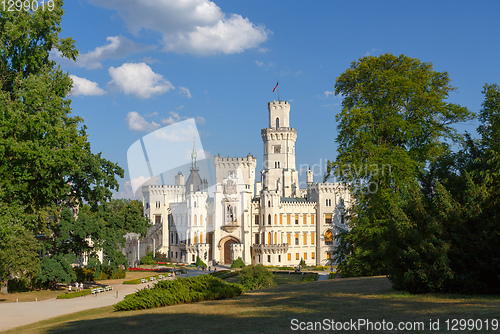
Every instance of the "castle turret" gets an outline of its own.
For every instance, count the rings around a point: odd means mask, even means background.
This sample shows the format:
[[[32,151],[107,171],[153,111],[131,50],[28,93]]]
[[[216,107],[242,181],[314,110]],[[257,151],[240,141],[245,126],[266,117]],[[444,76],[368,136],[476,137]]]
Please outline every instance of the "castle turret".
[[[275,191],[286,197],[296,196],[298,187],[298,173],[295,169],[295,144],[297,137],[297,132],[295,128],[290,127],[289,117],[290,109],[290,104],[285,101],[275,101],[268,103],[269,119],[269,127],[261,130],[261,134],[264,144],[264,168],[262,175],[263,190]]]

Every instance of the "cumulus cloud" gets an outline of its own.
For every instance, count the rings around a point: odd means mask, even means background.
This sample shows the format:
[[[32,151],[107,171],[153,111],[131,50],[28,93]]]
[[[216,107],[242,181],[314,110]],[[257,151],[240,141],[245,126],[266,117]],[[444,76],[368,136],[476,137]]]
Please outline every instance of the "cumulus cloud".
[[[71,95],[75,96],[84,95],[82,96],[102,95],[106,94],[106,91],[98,87],[98,83],[89,80],[85,78],[81,78],[75,75],[70,75],[70,77],[73,81],[73,87],[71,91]]]
[[[113,90],[121,91],[125,94],[132,94],[139,98],[145,99],[149,98],[153,95],[161,95],[175,88],[168,80],[164,79],[162,75],[156,73],[145,63],[126,63],[117,68],[111,66],[108,71],[112,79],[108,84],[108,87]]]
[[[229,54],[242,52],[250,48],[255,48],[267,40],[269,32],[264,26],[252,24],[249,19],[237,14],[226,14],[214,2],[207,0],[187,0],[181,1],[159,0],[139,0],[133,1],[113,0],[90,0],[94,5],[106,8],[116,10],[132,33],[136,35],[143,29],[157,31],[163,35],[164,51],[171,51],[181,53],[207,54],[222,53]]]
[[[153,121],[149,122],[137,112],[136,111],[132,111],[127,114],[126,120],[129,129],[136,131],[141,131],[150,132],[160,128],[160,124],[157,123]]]

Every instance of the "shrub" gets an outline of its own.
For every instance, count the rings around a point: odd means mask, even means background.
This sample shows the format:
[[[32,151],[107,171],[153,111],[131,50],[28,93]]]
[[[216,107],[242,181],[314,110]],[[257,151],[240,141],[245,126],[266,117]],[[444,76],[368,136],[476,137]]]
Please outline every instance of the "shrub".
[[[132,310],[144,309],[165,306],[182,303],[231,298],[243,293],[243,287],[238,284],[227,283],[218,278],[211,275],[196,276],[198,277],[182,278],[171,281],[160,281],[151,289],[143,289],[131,295],[126,296],[124,300],[114,305],[115,311]]]
[[[279,267],[276,269],[281,270],[293,270],[296,268],[288,266],[282,266],[284,267]]]
[[[231,268],[241,268],[245,267],[245,266],[244,262],[243,262],[241,257],[238,257],[238,259],[234,260],[232,264],[231,263]]]
[[[305,260],[301,258],[300,262],[299,263],[300,266],[303,267],[307,264],[306,263]]]
[[[329,279],[335,279],[335,277],[336,273],[330,272],[328,278]]]
[[[329,271],[330,269],[330,267],[328,266],[317,266],[316,265],[315,270],[320,271]]]
[[[239,273],[238,281],[247,290],[253,290],[263,288],[271,287],[277,285],[274,281],[274,277],[273,273],[267,270],[264,266],[260,265],[250,265],[243,268]]]
[[[195,265],[200,267],[205,266],[203,267],[207,268],[207,265],[203,262],[199,256],[197,256]]]
[[[149,265],[153,265],[155,264],[155,260],[153,258],[153,252],[150,252],[141,258],[141,264]]]
[[[301,282],[301,283],[312,282],[316,281],[317,280],[319,275],[316,273],[306,273],[303,278]]]

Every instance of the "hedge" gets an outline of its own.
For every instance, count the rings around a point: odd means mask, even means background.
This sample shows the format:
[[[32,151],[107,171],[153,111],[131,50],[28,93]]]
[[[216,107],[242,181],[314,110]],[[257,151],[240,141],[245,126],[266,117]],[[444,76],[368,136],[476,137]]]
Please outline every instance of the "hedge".
[[[201,276],[164,281],[159,281],[153,288],[140,290],[133,294],[126,296],[124,300],[114,305],[114,310],[119,311],[145,309],[184,303],[231,298],[239,295],[243,293],[243,287],[238,284],[227,283],[218,278],[211,275],[201,275]]]

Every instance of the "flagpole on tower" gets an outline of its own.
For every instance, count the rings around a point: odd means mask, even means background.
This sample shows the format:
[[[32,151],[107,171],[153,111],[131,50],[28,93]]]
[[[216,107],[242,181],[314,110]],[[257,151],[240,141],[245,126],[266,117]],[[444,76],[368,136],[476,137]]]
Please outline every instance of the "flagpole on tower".
[[[275,88],[278,88],[278,101],[280,101],[279,90],[279,81],[278,79],[276,86],[274,87],[273,92],[277,89]]]

